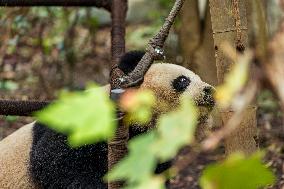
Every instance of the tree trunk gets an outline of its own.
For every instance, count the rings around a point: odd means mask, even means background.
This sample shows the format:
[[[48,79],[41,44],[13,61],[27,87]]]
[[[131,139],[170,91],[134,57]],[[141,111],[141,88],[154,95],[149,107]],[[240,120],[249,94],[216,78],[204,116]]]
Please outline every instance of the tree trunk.
[[[194,71],[195,71],[199,68],[198,67],[193,60],[194,53],[197,49],[200,43],[201,31],[201,26],[199,13],[198,4],[198,0],[192,0],[188,1],[185,1],[183,8],[181,10],[180,16],[181,22],[181,26],[179,30],[179,37],[181,52],[184,60],[183,62],[183,66],[189,68]]]
[[[198,0],[192,0],[190,1],[186,1],[184,6],[181,12],[181,18],[182,26],[179,32],[179,42],[181,50],[182,55],[184,59],[183,66],[188,68],[192,70],[202,78],[206,82],[212,85],[217,85],[217,79],[215,59],[214,48],[214,44],[212,34],[212,29],[210,13],[208,3],[207,4],[206,13],[203,27],[198,9]]]
[[[240,124],[237,129],[228,136],[225,140],[225,146],[226,154],[229,154],[240,151],[248,155],[256,151],[257,147],[256,143],[255,138],[257,134],[257,130],[256,125],[257,125],[256,116],[256,108],[254,107],[250,107],[245,110],[245,112],[244,116]],[[234,112],[232,111],[221,112],[222,119],[225,123],[231,118]]]
[[[210,0],[210,9],[213,33],[214,45],[215,49],[217,72],[218,83],[223,83],[225,74],[229,71],[234,63],[223,53],[221,48],[221,44],[225,41],[227,42],[239,52],[243,52],[248,46],[248,28],[247,30],[246,0]],[[247,108],[242,121],[238,128],[229,136],[225,140],[225,149],[227,154],[235,152],[240,151],[246,154],[251,154],[257,149],[256,144],[254,137],[256,137],[256,110],[253,106],[252,108]],[[233,110],[226,110],[221,113],[222,120],[225,123],[230,119],[233,113]]]
[[[201,36],[201,44],[197,50],[195,54],[194,60],[198,66],[198,68],[196,72],[204,81],[214,86],[216,86],[218,82],[217,81],[217,72],[215,60],[215,56],[214,45],[212,27],[210,12],[209,6],[209,2],[207,2],[206,12],[205,19],[205,23],[203,32]]]

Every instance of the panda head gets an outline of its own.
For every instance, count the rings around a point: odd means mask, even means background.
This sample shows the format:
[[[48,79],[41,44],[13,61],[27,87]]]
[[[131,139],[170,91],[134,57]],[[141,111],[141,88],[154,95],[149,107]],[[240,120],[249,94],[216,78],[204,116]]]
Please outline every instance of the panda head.
[[[155,113],[162,113],[167,112],[178,106],[181,98],[184,96],[189,96],[193,99],[195,103],[199,108],[201,113],[201,117],[205,116],[211,111],[214,106],[214,102],[213,95],[215,89],[210,85],[202,81],[198,75],[187,69],[181,66],[173,64],[167,63],[156,63],[151,65],[151,66],[145,75],[143,81],[138,88],[143,89],[148,89],[152,90],[155,94],[157,98],[157,104],[155,108]],[[132,70],[133,71],[143,56],[145,52],[137,51],[132,51],[127,53],[122,57],[120,62],[118,66],[125,74],[129,74]]]

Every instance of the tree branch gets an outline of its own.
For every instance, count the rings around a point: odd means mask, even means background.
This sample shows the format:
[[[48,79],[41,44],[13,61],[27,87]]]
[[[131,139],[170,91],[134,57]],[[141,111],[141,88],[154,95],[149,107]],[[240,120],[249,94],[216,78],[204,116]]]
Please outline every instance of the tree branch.
[[[112,0],[0,0],[0,6],[6,6],[10,7],[17,6],[82,6],[94,6],[99,8],[103,8],[109,11],[111,11],[111,8]]]
[[[52,102],[48,101],[29,101],[11,100],[0,100],[0,115],[7,115],[26,116],[31,116],[33,112],[38,111],[42,109]]]
[[[149,41],[147,49],[145,54],[134,70],[127,76],[124,76],[121,80],[121,86],[125,88],[130,87],[136,84],[143,79],[144,76],[155,59],[156,60],[160,60],[164,58],[163,50],[160,50],[163,48],[165,41],[167,38],[172,25],[173,25],[174,21],[182,6],[185,0],[176,0],[176,1],[171,11],[165,21],[165,22],[158,33]]]

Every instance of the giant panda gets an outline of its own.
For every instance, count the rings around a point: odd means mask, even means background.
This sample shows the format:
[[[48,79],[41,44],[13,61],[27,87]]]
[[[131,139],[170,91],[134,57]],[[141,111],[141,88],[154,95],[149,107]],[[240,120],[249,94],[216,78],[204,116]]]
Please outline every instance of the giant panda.
[[[103,142],[74,149],[70,148],[67,143],[66,136],[52,130],[40,123],[34,122],[23,127],[4,139],[0,143],[0,188],[7,188],[11,189],[18,188],[24,189],[29,188],[94,188],[103,189],[107,188],[107,184],[103,182],[102,178],[107,171],[107,143]],[[207,114],[214,105],[214,101],[212,97],[213,87],[203,81],[195,74],[191,71],[183,67],[177,65],[166,63],[156,63],[151,66],[145,76],[143,81],[139,87],[141,89],[150,89],[156,94],[158,101],[155,107],[155,117],[178,106],[180,98],[184,95],[189,95],[200,108]],[[118,66],[125,74],[129,74],[133,70],[144,54],[144,52],[136,51],[131,51],[123,56]],[[130,138],[146,131],[134,126],[130,128]],[[157,168],[156,172],[161,172],[169,167],[169,165],[160,164]]]

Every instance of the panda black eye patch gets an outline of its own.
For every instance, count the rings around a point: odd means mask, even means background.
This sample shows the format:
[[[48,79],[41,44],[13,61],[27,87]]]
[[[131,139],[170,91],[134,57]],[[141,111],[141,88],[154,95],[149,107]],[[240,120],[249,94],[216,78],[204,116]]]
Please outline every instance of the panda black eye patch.
[[[191,82],[189,78],[183,75],[180,76],[173,80],[172,85],[175,91],[180,92],[181,92],[185,91],[188,86],[189,86],[190,82]]]

